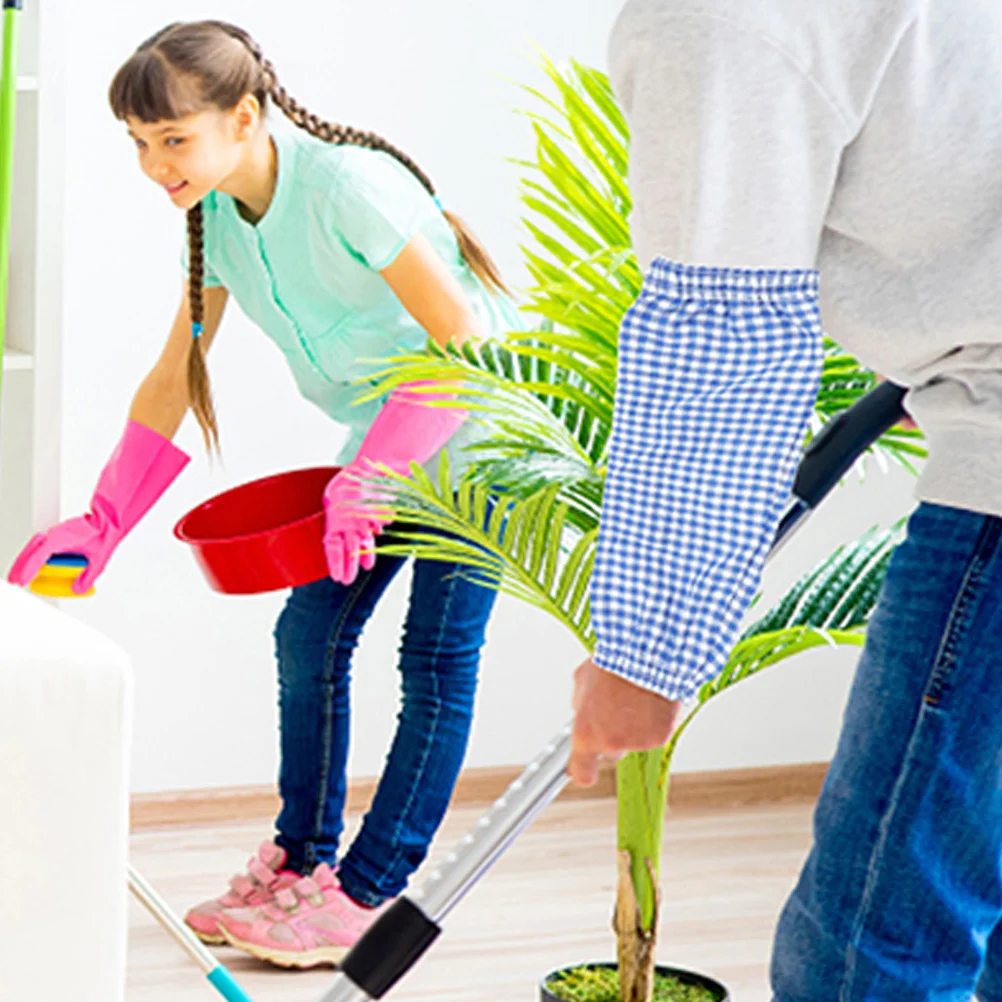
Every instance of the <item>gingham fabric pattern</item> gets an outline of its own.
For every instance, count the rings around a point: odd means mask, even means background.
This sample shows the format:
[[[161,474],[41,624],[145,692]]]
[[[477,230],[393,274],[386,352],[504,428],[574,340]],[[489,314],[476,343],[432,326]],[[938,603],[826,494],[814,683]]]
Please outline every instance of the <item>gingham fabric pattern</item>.
[[[682,265],[661,258],[654,260],[639,297],[624,318],[620,334],[619,369],[609,460],[592,593],[597,665],[668,698],[686,700],[722,670],[752,598],[792,484],[819,383],[823,354],[817,271],[735,269]]]

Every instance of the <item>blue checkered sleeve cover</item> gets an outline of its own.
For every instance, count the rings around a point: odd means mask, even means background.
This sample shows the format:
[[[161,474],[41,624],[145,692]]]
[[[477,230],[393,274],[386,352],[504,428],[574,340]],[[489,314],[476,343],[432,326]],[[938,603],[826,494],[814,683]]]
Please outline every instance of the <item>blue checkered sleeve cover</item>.
[[[666,698],[686,700],[722,670],[759,581],[778,521],[789,495],[819,383],[823,354],[817,271],[737,269],[682,265],[661,258],[654,260],[639,297],[624,318],[620,336],[618,380],[607,477],[591,599],[596,637],[596,664]]]

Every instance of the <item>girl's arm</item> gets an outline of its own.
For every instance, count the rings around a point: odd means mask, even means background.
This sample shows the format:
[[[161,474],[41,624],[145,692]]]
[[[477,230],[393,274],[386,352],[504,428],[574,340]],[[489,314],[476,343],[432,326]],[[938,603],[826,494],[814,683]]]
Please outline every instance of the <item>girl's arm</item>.
[[[380,272],[403,305],[443,349],[450,341],[460,348],[468,337],[477,337],[481,332],[480,323],[459,283],[424,236],[419,234],[411,239],[390,265]]]
[[[136,392],[128,418],[170,439],[175,435],[190,405],[187,381],[188,354],[192,340],[188,287],[185,283],[181,302],[166,343],[159,358]],[[227,289],[220,287],[203,288],[204,313],[203,331],[200,337],[206,351],[210,348],[220,323],[228,296]]]

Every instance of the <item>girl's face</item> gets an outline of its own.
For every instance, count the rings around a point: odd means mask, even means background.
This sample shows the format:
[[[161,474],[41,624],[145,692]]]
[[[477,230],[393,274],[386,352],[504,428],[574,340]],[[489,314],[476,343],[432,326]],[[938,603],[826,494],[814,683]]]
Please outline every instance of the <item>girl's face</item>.
[[[175,206],[187,210],[195,205],[236,170],[246,146],[244,140],[245,133],[235,113],[211,109],[177,119],[145,123],[132,115],[127,119],[128,133],[136,144],[141,169],[152,180],[164,189]]]

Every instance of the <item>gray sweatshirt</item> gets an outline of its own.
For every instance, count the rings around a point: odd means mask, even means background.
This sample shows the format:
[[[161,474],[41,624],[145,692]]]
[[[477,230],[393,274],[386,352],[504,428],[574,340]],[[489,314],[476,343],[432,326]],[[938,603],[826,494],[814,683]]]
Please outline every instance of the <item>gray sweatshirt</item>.
[[[613,31],[610,52],[611,79],[631,125],[630,180],[634,201],[631,228],[642,269],[658,256],[681,263],[750,268],[817,268],[820,273],[820,306],[825,332],[875,371],[910,389],[905,405],[928,437],[930,455],[916,492],[921,500],[1002,515],[1002,0],[628,0]]]

